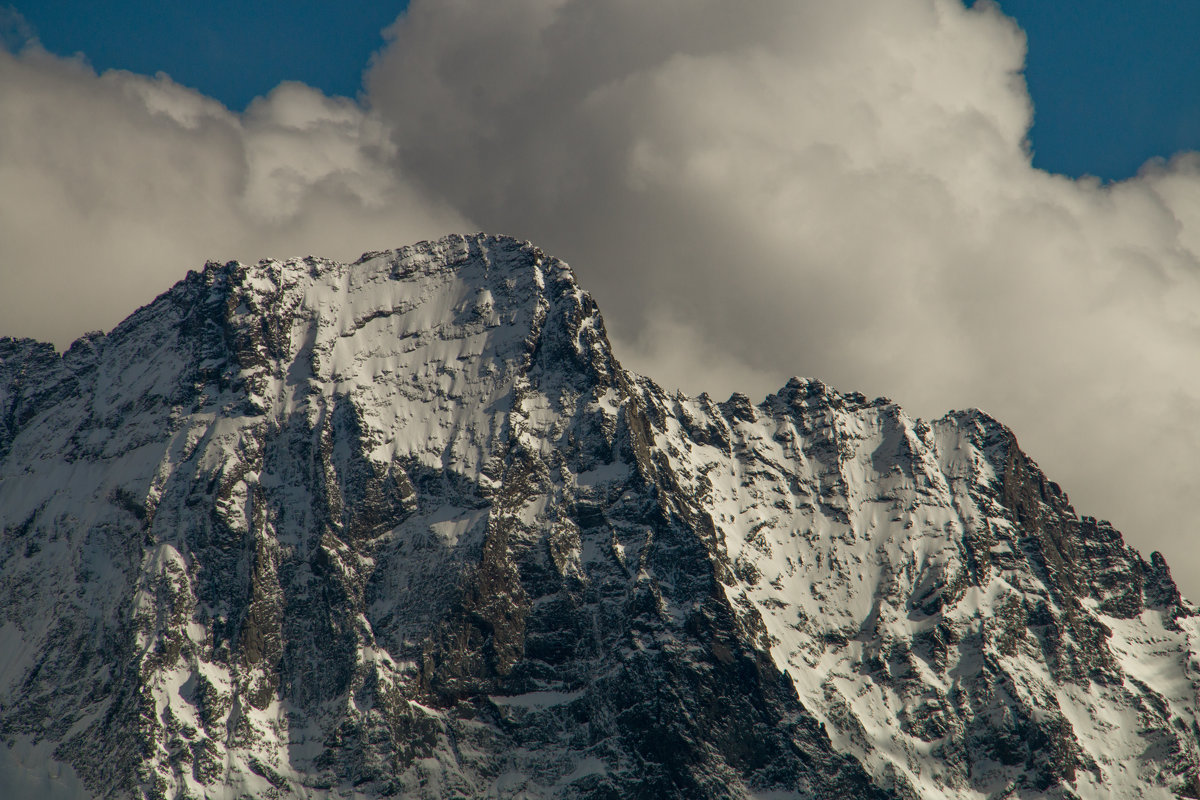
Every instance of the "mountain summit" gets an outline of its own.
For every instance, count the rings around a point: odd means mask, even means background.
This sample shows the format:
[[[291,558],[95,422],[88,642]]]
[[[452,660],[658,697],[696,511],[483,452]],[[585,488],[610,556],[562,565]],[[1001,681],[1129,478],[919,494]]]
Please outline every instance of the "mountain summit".
[[[616,363],[596,306],[566,266],[528,243],[478,234],[366,255],[352,265],[318,259],[206,265],[110,332],[82,337],[65,354],[31,340],[0,339],[0,737],[0,781],[18,797],[203,798],[946,798],[1198,797],[1200,625],[1156,553],[1146,562],[1107,523],[1078,515],[1000,423],[975,410],[924,423],[892,404],[797,378],[763,401],[671,395]]]

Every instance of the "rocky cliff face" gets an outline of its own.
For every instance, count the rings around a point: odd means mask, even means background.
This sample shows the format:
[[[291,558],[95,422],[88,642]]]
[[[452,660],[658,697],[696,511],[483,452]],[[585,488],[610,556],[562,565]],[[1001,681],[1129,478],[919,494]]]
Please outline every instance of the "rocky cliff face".
[[[35,341],[0,340],[0,729],[9,750],[6,780],[32,787],[48,766],[64,774],[53,786],[99,797],[912,798],[1198,796],[1198,623],[1156,553],[1147,563],[1106,523],[1079,516],[999,423],[975,411],[916,421],[890,402],[837,392],[817,381],[794,380],[763,402],[673,396],[615,363],[596,307],[564,265],[525,242],[475,235],[368,255],[350,265],[314,259],[206,266],[106,335],[85,336],[62,355]]]

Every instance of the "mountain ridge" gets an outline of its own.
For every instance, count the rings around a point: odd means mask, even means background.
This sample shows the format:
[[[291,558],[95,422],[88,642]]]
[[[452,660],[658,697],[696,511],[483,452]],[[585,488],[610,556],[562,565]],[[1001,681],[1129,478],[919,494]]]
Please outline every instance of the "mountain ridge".
[[[932,422],[911,419],[895,404],[796,378],[757,405],[737,393],[721,403],[669,393],[616,363],[598,309],[565,265],[527,242],[475,234],[367,254],[351,265],[318,258],[206,265],[106,334],[85,335],[61,355],[31,340],[0,340],[0,636],[14,655],[0,670],[0,734],[12,747],[50,744],[93,793],[117,797],[355,796],[642,797],[1004,797],[1193,796],[1197,794],[1197,624],[1158,553],[1146,562],[1106,523],[1078,515],[999,422],[978,411],[954,412]]]

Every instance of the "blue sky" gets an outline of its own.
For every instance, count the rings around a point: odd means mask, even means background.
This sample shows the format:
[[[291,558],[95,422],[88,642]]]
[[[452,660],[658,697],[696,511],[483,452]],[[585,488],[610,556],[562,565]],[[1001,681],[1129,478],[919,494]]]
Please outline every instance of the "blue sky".
[[[102,4],[73,0],[34,0],[14,4],[48,50],[62,56],[82,52],[98,71],[118,68],[151,75],[163,70],[177,82],[195,88],[239,110],[284,80],[301,81],[335,95],[355,96],[370,55],[385,44],[381,33],[407,6],[406,0],[353,0],[345,5],[316,0],[211,0],[200,4],[164,3],[157,0],[114,0]]]
[[[1180,150],[1200,149],[1200,3],[1190,0],[1154,0],[1142,4],[1110,0],[1001,0],[1000,6],[1023,27],[1029,39],[1026,78],[1035,107],[1035,122],[1031,134],[1036,166],[1075,176],[1088,173],[1111,179],[1131,176],[1149,157],[1167,157]]]
[[[1155,0],[1149,4],[1108,0],[1001,0],[1001,7],[1023,27],[1030,41],[1026,77],[1036,109],[1032,139],[1037,167],[1074,176],[1093,174],[1110,180],[1129,177],[1151,156],[1168,157],[1179,150],[1200,149],[1200,4],[1194,0]],[[368,59],[385,43],[381,33],[406,7],[406,0],[358,0],[347,7],[314,0],[267,0],[251,3],[217,0],[201,4],[166,4],[152,0],[116,0],[102,4],[65,0],[26,0],[15,5],[49,51],[65,56],[82,51],[97,70],[120,68],[146,74],[164,71],[179,83],[198,89],[237,111],[284,80],[301,81],[331,94],[356,96]]]

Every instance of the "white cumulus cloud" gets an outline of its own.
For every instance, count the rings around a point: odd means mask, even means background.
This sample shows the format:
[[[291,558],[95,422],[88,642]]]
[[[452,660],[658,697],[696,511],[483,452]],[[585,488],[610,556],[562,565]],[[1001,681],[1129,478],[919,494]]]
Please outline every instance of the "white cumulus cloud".
[[[115,70],[98,75],[80,60],[54,57],[34,46],[15,56],[0,49],[0,314],[4,334],[32,336],[64,345],[87,329],[110,327],[204,261],[316,254],[352,259],[364,252],[471,226],[459,215],[406,182],[382,122],[349,100],[329,97],[301,84],[283,84],[239,115],[162,75],[152,78]]]
[[[402,162],[426,185],[480,224],[535,239],[573,262],[606,311],[627,363],[697,391],[766,393],[795,372],[897,400],[926,416],[954,407],[980,406],[1013,426],[1032,455],[1070,491],[1080,511],[1113,518],[1139,547],[1164,549],[1194,596],[1200,588],[1200,562],[1188,540],[1200,534],[1200,372],[1200,178],[1195,155],[1149,165],[1139,177],[1112,186],[1033,170],[1025,138],[1034,113],[1022,77],[1025,39],[1015,24],[987,2],[968,9],[956,0],[863,0],[859,2],[525,2],[481,9],[474,2],[417,2],[391,31],[394,41],[367,76],[368,99],[392,127]]]

